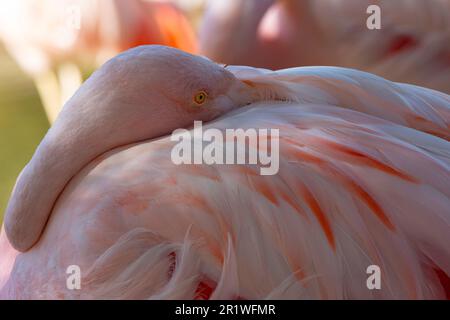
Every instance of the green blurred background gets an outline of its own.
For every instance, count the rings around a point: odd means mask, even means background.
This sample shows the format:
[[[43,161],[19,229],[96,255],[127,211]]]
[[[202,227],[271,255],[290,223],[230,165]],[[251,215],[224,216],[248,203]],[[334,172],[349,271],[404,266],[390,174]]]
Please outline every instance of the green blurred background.
[[[10,193],[13,187],[18,174],[31,157],[36,147],[48,129],[49,124],[36,89],[31,79],[21,70],[10,56],[8,56],[3,47],[0,46],[0,223],[1,223]]]

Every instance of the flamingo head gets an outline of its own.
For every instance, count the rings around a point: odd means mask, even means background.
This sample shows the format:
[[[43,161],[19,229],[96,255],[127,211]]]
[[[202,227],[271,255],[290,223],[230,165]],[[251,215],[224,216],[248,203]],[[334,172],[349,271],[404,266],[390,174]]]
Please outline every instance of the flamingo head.
[[[143,117],[150,117],[155,120],[159,119],[164,120],[161,124],[168,128],[175,128],[191,124],[195,120],[209,121],[235,108],[251,103],[252,99],[251,88],[245,83],[238,79],[222,65],[217,64],[206,58],[193,55],[171,47],[154,45],[137,47],[121,54],[107,63],[99,71],[99,75],[91,78],[102,78],[94,86],[104,92],[114,92],[115,106],[120,106],[122,113],[125,107],[134,108],[133,114]],[[152,123],[157,128],[157,120]],[[169,132],[158,132],[163,135]],[[108,109],[111,113],[115,111]]]

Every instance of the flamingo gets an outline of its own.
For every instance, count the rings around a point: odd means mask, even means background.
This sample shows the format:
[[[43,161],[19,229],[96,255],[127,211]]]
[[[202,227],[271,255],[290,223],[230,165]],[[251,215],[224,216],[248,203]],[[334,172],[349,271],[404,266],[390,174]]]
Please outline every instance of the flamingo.
[[[94,73],[68,102],[19,178],[12,195],[0,237],[0,297],[14,299],[262,299],[444,299],[449,295],[450,244],[450,97],[443,93],[412,85],[392,82],[366,72],[336,67],[301,67],[275,71],[241,66],[226,66],[171,48],[156,46],[143,46],[123,52]],[[260,176],[257,165],[175,165],[170,158],[175,142],[168,136],[175,128],[189,128],[194,120],[204,120],[206,128],[225,130],[229,128],[278,128],[280,143],[280,165],[278,175]],[[66,288],[67,268],[75,264],[81,271],[81,286],[78,291]],[[381,271],[381,288],[368,290],[366,267],[377,265]]]
[[[167,2],[134,0],[125,2],[118,0],[65,0],[61,1],[49,0],[16,0],[3,4],[0,10],[0,37],[9,52],[18,63],[21,68],[33,78],[37,88],[50,123],[53,123],[61,107],[73,94],[83,81],[84,75],[89,73],[110,58],[122,51],[135,46],[145,44],[163,44],[176,47],[189,52],[196,52],[195,33],[183,13],[172,4]]]
[[[199,35],[200,49],[202,53],[214,60],[229,64],[239,64],[274,69],[313,65],[335,65],[367,71],[397,82],[406,82],[450,93],[450,62],[449,58],[450,46],[450,4],[449,0],[350,1],[320,0],[316,1],[302,0],[233,0],[227,1],[209,0]],[[369,5],[377,4],[381,11],[381,30],[369,30],[366,25],[366,20],[369,16],[366,12]]]

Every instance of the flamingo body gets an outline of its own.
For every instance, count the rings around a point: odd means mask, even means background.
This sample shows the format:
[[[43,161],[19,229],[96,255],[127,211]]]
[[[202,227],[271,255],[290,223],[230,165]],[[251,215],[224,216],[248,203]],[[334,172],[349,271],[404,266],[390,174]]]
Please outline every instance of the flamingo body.
[[[3,230],[0,243],[3,249],[0,263],[0,297],[7,298],[82,298],[190,299],[194,298],[233,299],[289,298],[326,299],[396,298],[403,299],[445,299],[450,268],[450,194],[449,190],[450,172],[450,97],[442,93],[410,85],[394,83],[366,73],[348,69],[319,67],[289,69],[277,71],[232,66],[226,69],[260,96],[255,103],[235,109],[204,125],[224,131],[229,128],[276,128],[280,130],[280,169],[275,176],[260,176],[258,165],[175,165],[169,158],[175,143],[167,136],[130,144],[108,151],[87,164],[71,179],[58,199],[40,241],[28,251],[20,254],[11,247]],[[82,277],[81,290],[68,290],[66,284],[68,265],[80,265]],[[381,290],[368,290],[366,268],[371,265],[380,266],[382,276]]]

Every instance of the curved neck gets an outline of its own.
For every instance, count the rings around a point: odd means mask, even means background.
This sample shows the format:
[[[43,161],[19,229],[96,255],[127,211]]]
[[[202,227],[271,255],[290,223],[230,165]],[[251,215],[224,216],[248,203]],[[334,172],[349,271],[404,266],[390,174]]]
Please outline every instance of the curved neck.
[[[20,251],[26,251],[38,241],[57,199],[68,182],[85,166],[99,155],[116,147],[168,134],[172,128],[190,124],[187,119],[171,117],[167,114],[168,110],[157,105],[149,105],[142,101],[127,101],[127,97],[122,101],[117,101],[117,95],[101,95],[92,93],[91,89],[82,88],[66,105],[57,120],[38,147],[31,160],[20,174],[15,186],[6,211],[5,220],[5,229],[13,247]],[[147,101],[165,101],[159,95],[156,99]]]

